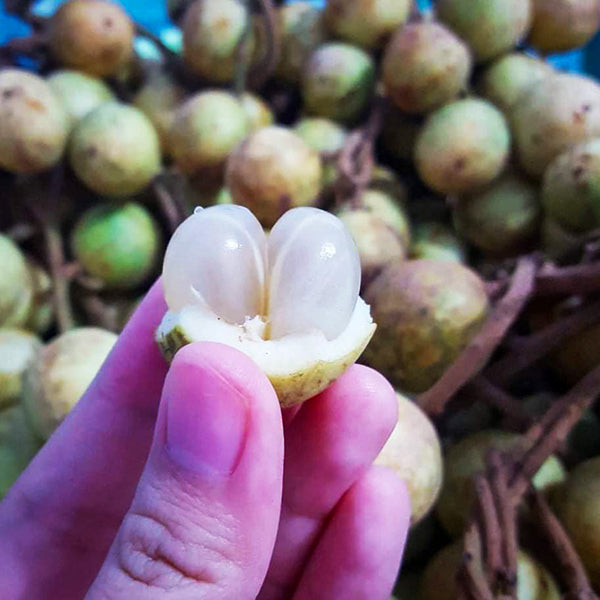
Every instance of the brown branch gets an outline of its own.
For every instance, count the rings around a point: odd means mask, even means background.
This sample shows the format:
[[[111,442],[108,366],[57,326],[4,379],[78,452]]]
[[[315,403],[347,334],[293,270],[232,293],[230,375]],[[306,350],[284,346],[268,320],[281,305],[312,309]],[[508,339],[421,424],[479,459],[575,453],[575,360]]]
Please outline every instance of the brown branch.
[[[565,267],[545,266],[538,274],[536,282],[536,295],[540,296],[557,295],[571,295],[586,294],[600,291],[600,262],[596,262],[589,264],[581,264]]]
[[[462,564],[457,574],[457,583],[465,598],[472,600],[494,600],[494,595],[485,576],[481,561],[482,553],[482,545],[481,534],[474,521],[468,527],[464,536],[464,548]]]
[[[152,183],[152,189],[157,200],[160,210],[164,215],[168,225],[169,230],[172,234],[177,228],[183,219],[182,211],[173,197],[162,183],[156,178]]]
[[[478,513],[478,521],[481,523],[483,535],[482,544],[487,576],[489,581],[493,581],[502,564],[501,545],[502,533],[497,515],[494,499],[490,486],[485,474],[481,473],[475,476],[474,484],[477,502],[476,506]]]
[[[528,255],[520,259],[507,292],[497,304],[479,332],[475,335],[460,355],[439,380],[430,389],[419,396],[417,401],[420,407],[430,415],[436,416],[442,413],[448,400],[471,379],[483,369],[496,348],[518,316],[533,292],[537,266],[535,260]]]

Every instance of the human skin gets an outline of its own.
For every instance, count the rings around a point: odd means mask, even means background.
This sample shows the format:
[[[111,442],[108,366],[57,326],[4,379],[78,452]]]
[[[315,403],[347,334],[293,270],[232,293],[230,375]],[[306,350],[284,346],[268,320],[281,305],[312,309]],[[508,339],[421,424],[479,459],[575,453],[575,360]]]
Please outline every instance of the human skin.
[[[356,364],[325,391],[296,409],[282,413],[271,385],[249,358],[223,344],[192,344],[182,349],[168,368],[154,341],[154,332],[166,309],[159,282],[139,306],[89,390],[25,471],[0,506],[0,587],[7,598],[168,599],[326,599],[340,597],[387,599],[396,576],[409,523],[410,508],[405,486],[392,471],[371,465],[394,426],[397,408],[393,389],[377,372]]]

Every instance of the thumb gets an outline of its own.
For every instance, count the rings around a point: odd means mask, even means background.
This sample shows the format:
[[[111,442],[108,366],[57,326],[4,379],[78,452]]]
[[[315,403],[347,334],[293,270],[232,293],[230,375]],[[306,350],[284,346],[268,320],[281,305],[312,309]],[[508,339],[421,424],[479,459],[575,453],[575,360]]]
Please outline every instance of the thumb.
[[[132,504],[123,521],[106,560],[87,596],[91,600],[133,598],[140,600],[255,598],[267,571],[275,539],[281,502],[283,451],[281,414],[275,392],[266,378],[247,357],[233,349],[217,344],[192,344],[182,349],[174,359],[166,379],[152,448]]]

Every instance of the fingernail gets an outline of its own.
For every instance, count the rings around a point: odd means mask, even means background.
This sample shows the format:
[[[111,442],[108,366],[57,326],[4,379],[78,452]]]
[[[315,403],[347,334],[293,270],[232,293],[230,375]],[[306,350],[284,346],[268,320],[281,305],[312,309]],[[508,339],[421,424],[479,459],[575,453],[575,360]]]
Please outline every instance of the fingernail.
[[[166,439],[168,451],[174,461],[186,469],[202,472],[216,472],[222,474],[230,474],[234,471],[242,451],[245,438],[248,415],[246,398],[221,375],[208,368],[196,364],[173,364],[165,389],[165,399],[167,403],[167,430]]]

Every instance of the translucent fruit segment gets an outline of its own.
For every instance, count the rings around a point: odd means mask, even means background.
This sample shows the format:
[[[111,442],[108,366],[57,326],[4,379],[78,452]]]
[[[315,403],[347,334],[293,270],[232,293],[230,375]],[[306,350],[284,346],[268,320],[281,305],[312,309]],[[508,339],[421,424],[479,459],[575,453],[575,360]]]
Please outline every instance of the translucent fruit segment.
[[[239,324],[243,323],[246,317],[264,314],[265,304],[265,285],[266,239],[263,229],[252,213],[245,208],[233,205],[199,209],[179,226],[168,245],[163,265],[163,282],[166,301],[171,311],[176,311],[186,306],[197,304],[204,305],[218,316],[229,322]]]
[[[275,339],[289,334],[320,330],[330,340],[338,336],[347,325],[356,305],[360,286],[360,262],[356,247],[349,233],[338,218],[322,210],[309,207],[301,207],[286,212],[274,226],[268,238],[269,292],[268,316],[270,323],[270,338]]]

